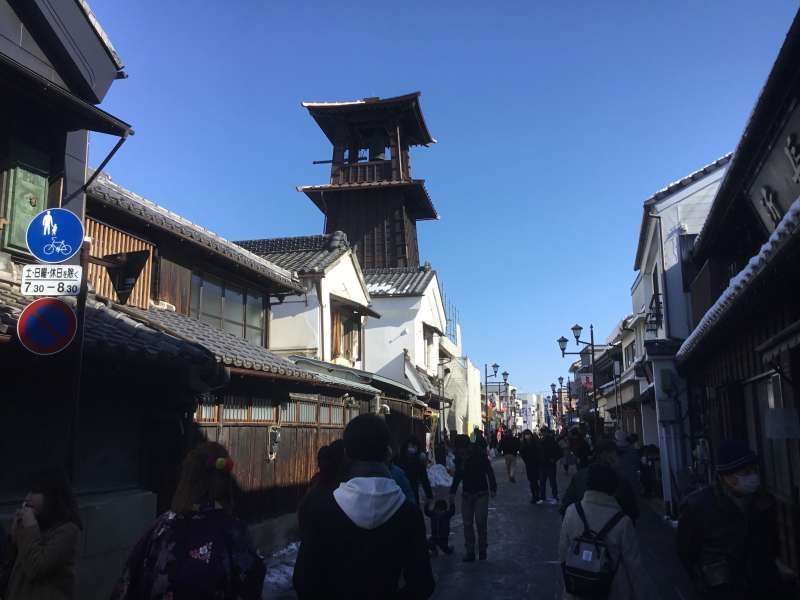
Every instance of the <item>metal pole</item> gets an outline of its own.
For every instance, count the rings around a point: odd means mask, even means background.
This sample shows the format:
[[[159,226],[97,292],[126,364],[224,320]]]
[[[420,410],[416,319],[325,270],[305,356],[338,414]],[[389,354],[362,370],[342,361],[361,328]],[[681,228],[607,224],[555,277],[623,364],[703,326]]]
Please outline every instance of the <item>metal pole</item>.
[[[91,243],[91,238],[85,238],[80,251],[80,265],[82,269],[82,278],[76,308],[76,335],[72,343],[74,360],[72,387],[72,402],[69,425],[67,456],[67,473],[74,486],[77,468],[78,434],[79,414],[80,410],[81,382],[85,321],[85,311],[88,288],[87,280]]]
[[[590,352],[592,376],[592,384],[593,400],[595,412],[595,431],[597,438],[601,434],[600,427],[597,392],[597,382],[595,370],[595,350],[593,329],[593,325],[590,323]]]

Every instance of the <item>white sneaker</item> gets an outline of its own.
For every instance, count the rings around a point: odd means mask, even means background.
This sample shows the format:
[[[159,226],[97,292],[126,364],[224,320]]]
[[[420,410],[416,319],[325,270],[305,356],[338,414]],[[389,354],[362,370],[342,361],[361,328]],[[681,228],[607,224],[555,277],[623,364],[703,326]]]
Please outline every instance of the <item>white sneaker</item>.
[[[544,503],[544,501],[540,499],[535,503],[538,505],[540,505]]]

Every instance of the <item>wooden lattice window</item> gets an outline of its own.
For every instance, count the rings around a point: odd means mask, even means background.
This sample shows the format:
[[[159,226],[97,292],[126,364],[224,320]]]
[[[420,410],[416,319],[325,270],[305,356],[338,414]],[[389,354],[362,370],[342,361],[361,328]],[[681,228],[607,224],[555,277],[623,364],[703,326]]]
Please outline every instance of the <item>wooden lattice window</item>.
[[[216,396],[212,394],[204,394],[200,397],[194,417],[195,422],[202,423],[216,423],[219,419],[219,405]]]

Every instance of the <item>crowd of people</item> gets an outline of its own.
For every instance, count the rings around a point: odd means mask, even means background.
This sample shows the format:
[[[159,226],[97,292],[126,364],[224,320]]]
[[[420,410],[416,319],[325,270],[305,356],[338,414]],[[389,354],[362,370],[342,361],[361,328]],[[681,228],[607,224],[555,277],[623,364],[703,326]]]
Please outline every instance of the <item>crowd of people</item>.
[[[566,598],[652,599],[659,595],[645,566],[637,524],[640,519],[639,497],[650,494],[652,452],[638,448],[638,438],[617,430],[612,437],[592,437],[579,427],[559,434],[547,428],[515,434],[504,430],[488,444],[481,431],[436,440],[432,461],[423,442],[412,436],[396,446],[382,417],[366,413],[348,423],[342,439],[318,450],[318,469],[298,510],[300,545],[292,580],[299,600],[323,598],[429,598],[435,589],[431,557],[455,552],[450,539],[459,488],[464,542],[463,561],[487,560],[489,552],[489,505],[498,488],[491,459],[501,455],[509,482],[515,485],[517,460],[523,461],[533,504],[557,503],[562,522],[557,551],[562,568]],[[158,517],[132,550],[111,599],[261,599],[266,564],[250,538],[246,524],[235,516],[233,462],[222,445],[205,441],[187,455],[170,509]],[[762,487],[758,473],[758,458],[742,441],[725,441],[718,450],[715,482],[686,496],[677,525],[677,551],[701,598],[715,599],[788,598],[776,565],[778,536],[774,500]],[[0,594],[3,600],[73,599],[82,527],[75,497],[63,472],[51,471],[35,480],[7,535],[0,530]],[[442,481],[429,474],[429,464],[452,475],[447,492],[437,492]],[[556,477],[558,463],[572,479],[560,500]]]

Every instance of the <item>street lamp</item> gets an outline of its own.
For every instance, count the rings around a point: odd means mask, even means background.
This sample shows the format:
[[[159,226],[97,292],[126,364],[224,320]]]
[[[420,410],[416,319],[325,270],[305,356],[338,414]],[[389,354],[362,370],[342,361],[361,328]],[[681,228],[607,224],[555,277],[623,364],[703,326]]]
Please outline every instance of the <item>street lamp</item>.
[[[594,422],[596,435],[600,435],[600,429],[598,403],[596,391],[595,354],[595,347],[593,329],[593,325],[590,323],[590,342],[579,339],[584,329],[579,324],[575,324],[571,329],[575,339],[576,345],[584,345],[589,347],[590,355],[590,363],[592,375],[592,392],[594,408]],[[561,336],[557,341],[563,357],[567,355],[581,355],[581,352],[566,352],[568,341],[565,337]]]
[[[504,371],[501,375],[502,375],[503,381],[505,385],[506,406],[505,408],[508,413],[508,399],[509,396],[508,391],[508,379],[509,375],[508,371]],[[500,399],[501,408],[503,405],[502,396]],[[506,417],[506,426],[508,426],[508,414]]]
[[[489,423],[488,408],[488,396],[489,394],[488,381],[490,377],[495,378],[497,377],[497,372],[500,367],[496,362],[491,365],[493,372],[491,376],[488,373],[489,364],[485,364],[485,384],[484,407],[484,411],[486,418],[483,424],[484,430],[484,435],[488,442],[488,427]]]

